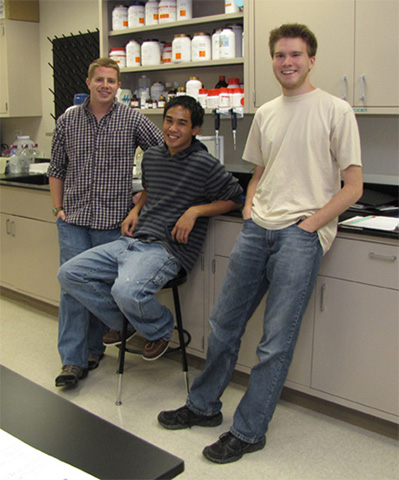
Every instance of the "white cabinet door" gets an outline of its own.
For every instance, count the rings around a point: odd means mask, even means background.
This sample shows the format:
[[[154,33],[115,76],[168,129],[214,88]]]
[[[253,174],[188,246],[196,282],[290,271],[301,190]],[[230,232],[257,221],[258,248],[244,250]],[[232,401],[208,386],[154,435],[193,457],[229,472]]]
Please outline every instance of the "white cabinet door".
[[[250,106],[258,107],[281,94],[281,89],[272,71],[272,64],[268,45],[269,31],[285,23],[301,23],[306,25],[315,33],[319,45],[316,57],[316,63],[311,75],[311,80],[314,85],[340,97],[344,94],[352,104],[353,66],[354,32],[354,0],[348,0],[276,0],[253,0],[253,15],[254,55],[250,57],[253,64],[251,69],[253,82],[250,91],[255,93]]]
[[[398,26],[399,14],[399,0],[356,0],[355,77],[355,86],[354,105],[361,107],[399,107],[399,30]]]
[[[56,276],[59,264],[58,239],[57,228],[55,224],[9,215],[1,214],[2,241],[1,246],[1,280],[25,294],[52,303],[58,303],[60,292],[59,284]]]
[[[316,301],[312,382],[312,388],[320,391],[395,415],[399,415],[398,406],[398,360],[399,356],[398,341],[399,296],[397,290],[389,289],[327,277],[319,276],[316,291]]]

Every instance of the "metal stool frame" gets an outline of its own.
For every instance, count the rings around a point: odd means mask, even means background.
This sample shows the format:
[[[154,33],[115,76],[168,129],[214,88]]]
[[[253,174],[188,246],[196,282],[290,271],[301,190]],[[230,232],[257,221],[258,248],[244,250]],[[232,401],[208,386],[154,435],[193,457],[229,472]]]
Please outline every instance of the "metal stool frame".
[[[169,347],[165,354],[181,350],[182,356],[182,368],[187,394],[189,391],[188,363],[187,360],[186,348],[191,341],[191,336],[188,331],[183,328],[182,316],[181,311],[178,287],[187,281],[187,272],[182,268],[175,278],[169,281],[162,289],[172,288],[175,312],[176,325],[174,328],[178,331],[179,341],[179,346],[175,347]],[[121,398],[122,394],[122,382],[124,370],[125,354],[126,352],[134,354],[142,354],[142,350],[130,349],[126,347],[126,342],[128,326],[128,319],[124,318],[122,333],[121,344],[118,346],[120,350],[118,362],[119,362],[117,374],[118,374],[117,401],[115,402],[118,406],[122,404]]]

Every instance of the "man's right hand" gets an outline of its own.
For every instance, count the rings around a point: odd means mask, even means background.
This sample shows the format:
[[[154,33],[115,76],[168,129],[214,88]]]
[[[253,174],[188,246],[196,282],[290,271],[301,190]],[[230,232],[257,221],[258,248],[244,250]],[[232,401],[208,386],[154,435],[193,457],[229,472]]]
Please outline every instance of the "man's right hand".
[[[124,220],[121,225],[121,232],[123,236],[125,236],[132,237],[138,220],[138,213],[136,213],[133,209]]]

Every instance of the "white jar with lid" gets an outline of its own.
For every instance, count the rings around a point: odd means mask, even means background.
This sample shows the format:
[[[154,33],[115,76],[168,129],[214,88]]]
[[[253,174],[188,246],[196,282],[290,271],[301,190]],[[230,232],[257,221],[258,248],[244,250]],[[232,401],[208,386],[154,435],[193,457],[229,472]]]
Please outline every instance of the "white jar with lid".
[[[151,99],[154,100],[158,101],[160,96],[162,95],[164,91],[164,87],[162,83],[160,82],[155,82],[151,87],[150,89]]]
[[[234,24],[230,24],[226,27],[232,29],[235,35],[235,56],[238,57],[242,57],[242,53],[243,35],[243,29],[242,25]]]
[[[201,32],[199,33],[195,33],[192,40],[191,45],[192,54],[191,55],[192,61],[204,61],[211,60],[212,55],[211,52],[211,40],[210,36],[205,33]]]
[[[112,29],[115,30],[119,30],[123,29],[128,28],[128,9],[126,6],[122,5],[116,5],[113,10],[112,13]]]
[[[219,47],[220,59],[228,59],[235,58],[236,52],[235,35],[232,29],[226,27],[221,31],[219,39]]]
[[[239,8],[235,1],[236,0],[225,0],[225,13],[237,13],[239,12]]]
[[[202,107],[205,108],[207,107],[207,90],[204,88],[199,89],[198,100]]]
[[[191,62],[191,40],[189,36],[185,34],[175,34],[174,39],[172,43],[172,61],[176,63]]]
[[[198,100],[199,94],[200,89],[202,88],[202,84],[198,77],[192,76],[194,77],[190,77],[189,81],[186,82],[186,94]]]
[[[141,65],[141,48],[140,44],[136,41],[132,39],[128,43],[125,48],[126,52],[126,66],[129,67],[136,67]]]
[[[176,20],[178,21],[182,21],[193,18],[192,17],[192,0],[177,0],[177,5]]]
[[[212,108],[210,109],[218,108],[219,106],[219,90],[217,89],[210,89],[209,88],[208,93],[206,100],[206,104],[207,108]]]
[[[176,0],[161,0],[159,4],[159,24],[163,23],[174,22],[176,21],[176,13],[177,7]]]
[[[128,10],[128,28],[135,28],[144,26],[145,22],[145,7],[144,2],[140,1],[134,1],[130,3]]]
[[[231,93],[228,88],[223,88],[219,89],[219,107],[222,108],[230,108],[231,104]]]
[[[126,53],[124,48],[112,48],[108,57],[112,59],[118,64],[119,68],[125,68],[126,66]]]
[[[158,1],[156,0],[148,0],[146,4],[145,5],[145,25],[155,25],[159,23],[159,13],[158,6],[159,8]]]
[[[155,39],[152,39],[144,41],[141,47],[141,65],[144,66],[153,65],[157,65],[161,64],[161,49],[159,41]]]
[[[212,60],[216,60],[220,58],[220,34],[222,31],[222,29],[218,29],[213,33],[212,38]]]

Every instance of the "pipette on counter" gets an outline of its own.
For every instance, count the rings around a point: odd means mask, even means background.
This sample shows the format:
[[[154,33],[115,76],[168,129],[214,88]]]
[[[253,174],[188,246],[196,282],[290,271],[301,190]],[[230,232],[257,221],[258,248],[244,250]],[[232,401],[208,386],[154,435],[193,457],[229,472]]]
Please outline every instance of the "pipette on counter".
[[[237,122],[237,115],[233,108],[229,111],[231,112],[232,125],[233,143],[234,150],[236,150],[236,140]]]

